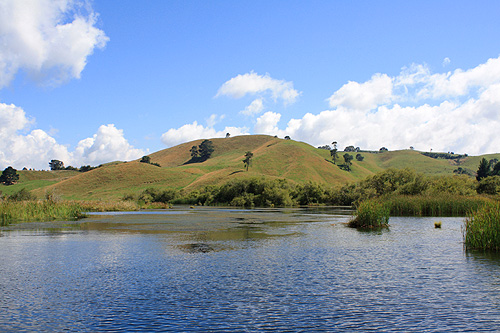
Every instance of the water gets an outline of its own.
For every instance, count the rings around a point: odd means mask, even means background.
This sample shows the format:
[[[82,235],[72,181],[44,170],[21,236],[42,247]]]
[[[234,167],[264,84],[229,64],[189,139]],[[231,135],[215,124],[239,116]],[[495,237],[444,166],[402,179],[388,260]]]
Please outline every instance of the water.
[[[199,208],[159,212],[96,215],[78,222],[36,223],[12,227],[0,233],[0,331],[244,331],[428,331],[500,331],[500,256],[464,252],[461,232],[462,218],[391,218],[389,230],[363,232],[346,227],[349,212],[330,209],[291,209],[241,210]],[[442,220],[442,229],[434,229],[433,223]]]

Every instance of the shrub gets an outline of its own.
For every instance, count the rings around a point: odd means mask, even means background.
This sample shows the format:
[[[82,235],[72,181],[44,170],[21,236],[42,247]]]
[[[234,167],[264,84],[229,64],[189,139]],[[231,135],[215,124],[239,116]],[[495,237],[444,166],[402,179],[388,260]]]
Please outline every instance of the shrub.
[[[11,201],[26,201],[35,200],[36,198],[36,196],[34,195],[29,191],[25,188],[22,188],[22,189],[15,193],[9,196],[8,199]]]
[[[494,195],[499,193],[500,191],[500,176],[494,175],[496,176],[491,176],[484,178],[480,180],[478,185],[477,186],[477,193],[482,194],[489,194]]]

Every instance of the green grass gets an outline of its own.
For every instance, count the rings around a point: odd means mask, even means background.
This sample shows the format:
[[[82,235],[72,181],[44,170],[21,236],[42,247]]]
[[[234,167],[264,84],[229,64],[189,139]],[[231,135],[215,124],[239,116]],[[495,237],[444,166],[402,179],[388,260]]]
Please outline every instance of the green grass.
[[[4,226],[14,222],[43,221],[58,220],[73,220],[84,217],[82,206],[78,203],[72,202],[56,203],[48,201],[23,201],[19,202],[7,201],[2,201],[0,204],[0,225]]]
[[[500,251],[500,203],[496,202],[484,206],[469,215],[465,221],[462,231],[463,233],[465,248],[473,250],[479,250]]]
[[[389,215],[390,209],[383,203],[379,202],[375,200],[367,200],[359,204],[356,210],[355,217],[347,224],[351,227],[360,228],[379,228],[388,226]]]
[[[424,195],[408,196],[398,195],[388,196],[380,199],[389,207],[391,216],[465,216],[471,212],[478,209],[491,202],[491,199],[480,196],[469,196],[451,195],[443,193],[433,196],[429,195]]]
[[[205,162],[185,164],[190,158],[189,148],[194,145],[199,145],[202,140],[189,142],[150,154],[151,161],[160,164],[161,168],[136,161],[128,162],[113,162],[91,171],[84,173],[72,171],[21,171],[19,184],[0,187],[5,194],[16,192],[23,186],[41,198],[47,189],[54,190],[67,200],[117,200],[129,193],[137,193],[148,188],[198,190],[208,185],[221,186],[230,181],[262,177],[267,180],[286,179],[294,183],[301,184],[311,182],[329,186],[343,185],[360,181],[368,176],[389,169],[411,167],[418,173],[429,175],[451,175],[458,166],[455,161],[427,157],[416,151],[409,150],[391,151],[382,153],[370,152],[360,152],[365,157],[363,161],[352,160],[352,172],[344,171],[332,163],[329,151],[316,148],[308,144],[293,140],[285,140],[264,135],[252,135],[212,139],[215,149],[212,157]],[[475,171],[481,157],[467,157],[459,165]],[[244,171],[242,160],[246,151],[251,151],[254,155],[249,172]],[[340,157],[338,163],[343,163],[343,152],[339,152]],[[487,155],[492,158],[500,155]]]
[[[85,212],[123,211],[138,210],[138,205],[132,202],[84,202],[68,201],[54,202],[49,200],[27,201],[14,201],[4,200],[0,202],[0,226],[4,226],[11,223],[40,221],[63,220],[76,220],[85,217]]]

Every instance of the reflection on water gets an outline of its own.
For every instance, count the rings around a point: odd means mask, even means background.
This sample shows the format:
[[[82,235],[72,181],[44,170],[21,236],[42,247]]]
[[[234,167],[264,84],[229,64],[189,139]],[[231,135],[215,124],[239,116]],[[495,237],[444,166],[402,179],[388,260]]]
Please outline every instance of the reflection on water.
[[[246,210],[197,207],[193,210],[179,208],[169,211],[110,214],[97,214],[78,222],[35,223],[4,228],[0,238],[0,331],[257,331],[496,331],[500,325],[500,260],[498,256],[463,251],[461,232],[462,218],[440,218],[443,229],[435,229],[433,218],[390,218],[390,228],[372,232],[363,232],[346,227],[350,212],[326,207],[307,209],[266,209]]]

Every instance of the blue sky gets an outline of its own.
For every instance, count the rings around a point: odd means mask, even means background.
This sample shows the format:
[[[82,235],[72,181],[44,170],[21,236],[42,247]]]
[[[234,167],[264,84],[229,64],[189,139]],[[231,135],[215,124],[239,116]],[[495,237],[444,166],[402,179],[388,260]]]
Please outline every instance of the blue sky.
[[[419,150],[450,151],[473,154],[499,152],[498,130],[500,123],[500,1],[138,1],[0,0],[0,40],[4,46],[0,50],[0,169],[8,166],[47,169],[50,159],[60,159],[67,165],[96,165],[115,160],[130,160],[189,140],[243,134],[266,134],[291,137],[318,146],[337,141],[341,149],[351,144],[366,149],[406,149],[412,146]]]

